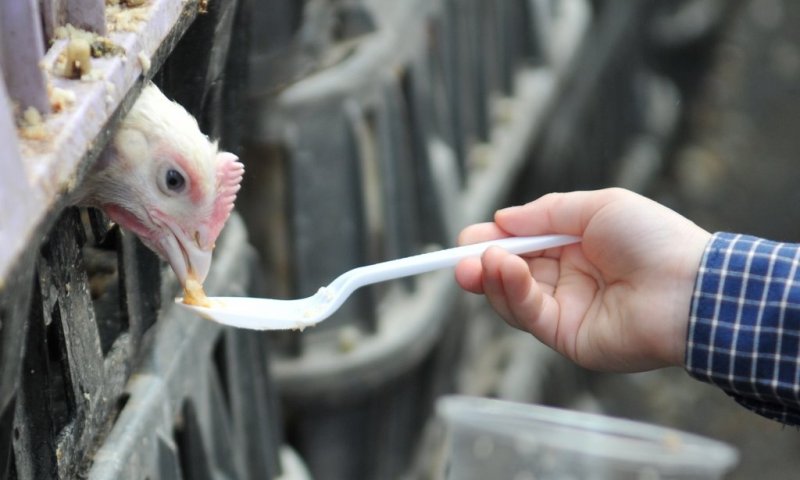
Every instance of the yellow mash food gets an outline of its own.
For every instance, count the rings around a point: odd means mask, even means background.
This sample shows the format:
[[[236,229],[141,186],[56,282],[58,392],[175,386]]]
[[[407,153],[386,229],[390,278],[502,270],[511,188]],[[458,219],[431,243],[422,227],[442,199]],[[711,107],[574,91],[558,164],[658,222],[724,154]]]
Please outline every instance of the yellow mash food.
[[[207,297],[203,289],[202,284],[190,276],[185,283],[183,303],[190,305],[205,307],[211,307],[211,302]]]

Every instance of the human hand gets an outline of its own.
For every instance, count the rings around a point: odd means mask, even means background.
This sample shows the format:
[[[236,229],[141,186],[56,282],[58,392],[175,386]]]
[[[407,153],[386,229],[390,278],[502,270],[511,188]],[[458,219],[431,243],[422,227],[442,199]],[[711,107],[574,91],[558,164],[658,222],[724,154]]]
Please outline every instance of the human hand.
[[[456,280],[467,291],[484,294],[492,306],[508,324],[531,333],[544,343],[578,364],[591,369],[618,371],[640,371],[671,365],[683,365],[689,312],[696,274],[710,234],[676,212],[631,191],[616,188],[596,191],[549,194],[525,205],[498,210],[493,222],[472,225],[460,232],[459,245],[512,236],[551,234],[568,234],[582,236],[582,243],[522,256],[512,255],[498,248],[489,248],[482,257],[464,260],[456,267]]]

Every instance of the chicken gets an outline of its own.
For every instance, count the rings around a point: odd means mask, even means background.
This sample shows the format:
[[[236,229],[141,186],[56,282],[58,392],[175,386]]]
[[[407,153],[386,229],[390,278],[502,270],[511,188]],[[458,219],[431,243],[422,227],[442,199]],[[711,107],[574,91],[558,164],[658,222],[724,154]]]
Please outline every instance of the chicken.
[[[75,204],[100,208],[117,224],[137,235],[143,243],[167,261],[187,293],[203,283],[209,271],[215,242],[232,210],[244,169],[235,154],[219,151],[216,143],[209,140],[200,130],[196,120],[180,105],[171,101],[153,84],[147,84],[126,118],[122,120],[114,137],[76,193]]]

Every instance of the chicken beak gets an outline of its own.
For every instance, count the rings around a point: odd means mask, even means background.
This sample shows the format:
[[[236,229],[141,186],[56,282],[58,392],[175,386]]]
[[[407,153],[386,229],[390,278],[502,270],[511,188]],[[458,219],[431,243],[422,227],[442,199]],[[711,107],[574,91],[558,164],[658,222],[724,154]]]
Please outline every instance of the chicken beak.
[[[209,272],[212,259],[212,250],[204,250],[190,244],[187,250],[187,256],[189,260],[189,276],[192,277],[202,285],[204,282]]]
[[[174,235],[168,235],[163,236],[160,243],[161,252],[177,276],[181,286],[185,287],[187,280],[191,278],[202,284],[205,280],[209,272],[212,258],[212,249],[203,249],[192,240],[182,241]]]

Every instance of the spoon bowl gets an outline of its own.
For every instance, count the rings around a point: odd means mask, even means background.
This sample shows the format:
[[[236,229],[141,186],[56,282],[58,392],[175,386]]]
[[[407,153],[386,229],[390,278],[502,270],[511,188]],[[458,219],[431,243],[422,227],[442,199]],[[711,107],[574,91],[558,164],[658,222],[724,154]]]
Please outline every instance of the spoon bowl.
[[[354,291],[363,286],[455,266],[462,259],[481,256],[488,248],[496,246],[517,255],[559,247],[579,242],[581,237],[565,235],[544,235],[528,237],[512,237],[431,252],[355,268],[339,276],[329,286],[320,288],[314,295],[301,299],[288,300],[242,297],[209,297],[211,305],[207,307],[185,304],[182,298],[175,299],[177,304],[193,311],[205,318],[225,325],[254,330],[269,330],[302,329],[315,325],[329,317],[341,306]]]

